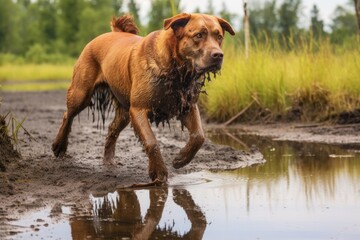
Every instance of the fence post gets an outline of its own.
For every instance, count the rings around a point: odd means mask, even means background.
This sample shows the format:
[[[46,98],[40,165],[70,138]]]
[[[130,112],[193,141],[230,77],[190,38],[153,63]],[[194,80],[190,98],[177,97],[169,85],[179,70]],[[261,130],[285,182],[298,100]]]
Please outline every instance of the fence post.
[[[354,4],[356,17],[357,21],[358,33],[358,39],[360,42],[360,17],[359,8],[359,4],[358,0],[354,0]]]
[[[244,10],[244,34],[245,40],[244,38],[245,44],[245,58],[247,59],[249,58],[250,44],[250,36],[249,23],[249,19],[247,5],[247,0],[244,0],[243,8]]]

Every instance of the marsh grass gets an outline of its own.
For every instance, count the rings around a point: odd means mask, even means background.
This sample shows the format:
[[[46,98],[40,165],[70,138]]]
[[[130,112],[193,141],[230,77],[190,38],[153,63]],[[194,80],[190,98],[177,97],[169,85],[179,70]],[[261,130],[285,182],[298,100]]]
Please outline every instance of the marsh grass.
[[[17,82],[32,81],[37,80],[35,81],[50,80],[54,81],[59,80],[70,80],[72,75],[73,64],[4,64],[0,66],[0,81]]]
[[[57,81],[47,81],[27,82],[29,81],[23,82],[19,82],[7,84],[0,85],[0,89],[3,91],[11,92],[32,91],[50,91],[61,90],[65,90],[69,87],[70,83],[70,79],[69,81],[59,81],[55,80]]]
[[[300,120],[309,121],[324,119],[332,114],[344,111],[350,111],[360,107],[360,48],[358,47],[352,51],[337,49],[325,40],[319,43],[312,40],[305,40],[291,51],[285,51],[276,47],[277,43],[252,45],[249,59],[245,59],[244,51],[240,42],[236,40],[232,42],[225,42],[224,48],[225,58],[222,70],[222,74],[205,87],[209,96],[202,96],[200,100],[209,118],[220,122],[224,122],[254,102],[249,109],[241,116],[239,120],[272,120],[282,117],[294,115]]]
[[[7,150],[11,153],[20,153],[19,144],[20,139],[19,138],[19,131],[22,130],[29,136],[31,137],[30,133],[24,128],[23,124],[26,118],[25,116],[21,121],[19,121],[10,113],[9,113],[4,116],[0,116],[0,145],[4,148],[8,148]],[[2,154],[4,154],[3,151]],[[7,124],[6,122],[7,119]]]

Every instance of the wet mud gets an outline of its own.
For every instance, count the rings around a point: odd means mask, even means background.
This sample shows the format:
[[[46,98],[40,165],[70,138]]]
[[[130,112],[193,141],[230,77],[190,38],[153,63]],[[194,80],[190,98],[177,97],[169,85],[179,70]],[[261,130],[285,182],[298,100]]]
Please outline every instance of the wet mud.
[[[70,136],[67,154],[64,158],[58,159],[53,156],[51,149],[51,144],[59,128],[65,108],[65,91],[56,92],[18,93],[1,93],[3,100],[0,114],[5,114],[10,111],[19,120],[26,118],[23,125],[31,135],[31,138],[21,131],[19,135],[19,148],[21,152],[21,158],[7,164],[6,171],[0,172],[1,179],[0,210],[4,215],[22,213],[32,208],[41,207],[57,204],[76,204],[80,206],[87,203],[89,194],[102,194],[136,183],[145,183],[150,181],[147,170],[148,164],[148,159],[140,143],[133,133],[133,129],[129,126],[121,133],[116,146],[115,166],[107,166],[102,163],[103,150],[107,129],[97,128],[97,123],[92,122],[92,116],[85,110],[75,119]],[[214,144],[207,140],[192,162],[187,166],[179,170],[173,169],[171,163],[176,155],[185,144],[188,136],[186,131],[182,131],[179,123],[174,121],[168,126],[153,127],[169,171],[169,181],[178,175],[207,170],[219,170],[234,169],[264,162],[262,154],[255,148],[244,151],[239,151],[229,147]],[[111,114],[105,123],[106,127],[112,119]]]

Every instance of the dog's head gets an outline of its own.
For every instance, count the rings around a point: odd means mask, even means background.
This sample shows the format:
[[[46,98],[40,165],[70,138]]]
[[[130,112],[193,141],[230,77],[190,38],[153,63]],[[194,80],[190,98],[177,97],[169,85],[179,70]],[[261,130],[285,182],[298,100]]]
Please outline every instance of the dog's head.
[[[164,20],[164,29],[166,30],[173,31],[176,37],[177,41],[176,57],[189,63],[196,72],[200,74],[208,72],[216,72],[220,70],[222,65],[224,54],[221,48],[225,32],[226,31],[232,35],[236,34],[235,33],[231,25],[225,20],[214,16],[203,14],[191,14],[184,13],[173,16],[175,17]]]

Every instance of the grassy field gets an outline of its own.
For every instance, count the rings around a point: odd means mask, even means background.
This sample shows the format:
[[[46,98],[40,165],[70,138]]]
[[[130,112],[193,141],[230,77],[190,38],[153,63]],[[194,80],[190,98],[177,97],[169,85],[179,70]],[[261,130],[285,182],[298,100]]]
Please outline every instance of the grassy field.
[[[257,120],[271,120],[286,116],[290,118],[297,118],[304,121],[311,121],[323,119],[333,114],[345,111],[350,111],[360,107],[360,48],[353,51],[343,51],[334,49],[329,43],[325,42],[320,45],[304,44],[296,50],[288,52],[264,46],[252,46],[249,59],[244,59],[244,50],[235,43],[225,45],[225,57],[222,74],[206,86],[207,96],[201,98],[201,103],[210,119],[223,122],[235,115],[243,110],[240,118],[246,121]]]
[[[40,64],[5,64],[0,66],[0,81],[1,89],[5,91],[36,91],[55,90],[66,89],[69,85],[71,78],[72,74],[73,66],[72,64]]]
[[[279,48],[262,45],[252,46],[249,59],[245,59],[242,44],[235,42],[226,42],[224,47],[225,57],[222,74],[206,85],[207,96],[202,95],[200,102],[209,119],[220,122],[224,122],[241,111],[243,112],[238,120],[248,121],[257,120],[272,120],[282,118],[310,121],[323,119],[335,113],[360,109],[360,47],[353,50],[343,50],[334,48],[331,44],[325,41],[319,45],[306,42],[292,51],[284,51]],[[71,78],[73,65],[68,63],[62,65],[48,64],[34,65],[36,64],[0,65],[0,82],[2,90],[9,91],[33,91],[67,89]]]

